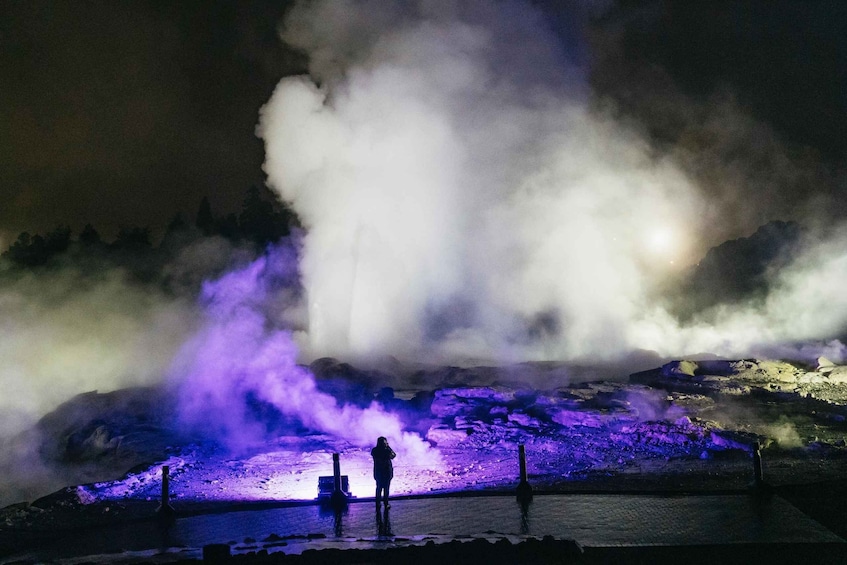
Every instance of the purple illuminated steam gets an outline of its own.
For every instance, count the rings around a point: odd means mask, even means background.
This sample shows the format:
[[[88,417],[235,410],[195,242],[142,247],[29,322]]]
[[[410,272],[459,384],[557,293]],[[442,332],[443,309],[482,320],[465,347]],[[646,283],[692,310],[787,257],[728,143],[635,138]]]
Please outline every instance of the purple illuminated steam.
[[[201,300],[205,313],[205,324],[181,350],[173,372],[178,380],[180,421],[190,429],[200,430],[234,450],[254,446],[265,439],[264,425],[250,416],[246,400],[250,396],[271,404],[282,414],[297,421],[308,428],[361,447],[372,445],[379,435],[390,438],[397,451],[407,460],[435,466],[439,459],[438,454],[416,434],[404,431],[400,419],[375,402],[364,408],[342,402],[317,388],[314,375],[296,362],[298,352],[290,331],[282,328],[278,321],[297,282],[297,253],[289,244],[280,244],[250,264],[204,284]]]

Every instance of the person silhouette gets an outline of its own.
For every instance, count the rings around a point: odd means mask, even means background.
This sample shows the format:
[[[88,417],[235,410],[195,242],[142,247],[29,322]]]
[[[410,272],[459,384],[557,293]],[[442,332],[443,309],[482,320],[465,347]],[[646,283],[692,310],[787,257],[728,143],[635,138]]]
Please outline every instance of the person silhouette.
[[[390,483],[393,477],[393,465],[392,460],[397,456],[389,445],[385,437],[379,437],[376,445],[371,451],[374,464],[374,478],[376,482],[376,488],[375,501],[378,506],[382,494],[385,507],[390,509],[389,498],[389,491]]]

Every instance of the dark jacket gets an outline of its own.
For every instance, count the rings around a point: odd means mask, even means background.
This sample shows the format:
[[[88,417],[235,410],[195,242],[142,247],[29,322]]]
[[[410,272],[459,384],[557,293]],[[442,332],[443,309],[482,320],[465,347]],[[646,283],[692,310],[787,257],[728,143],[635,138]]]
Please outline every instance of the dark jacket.
[[[378,445],[370,451],[374,461],[374,478],[378,484],[384,484],[390,482],[393,477],[393,466],[392,459],[396,457],[395,453],[388,445],[382,446]]]

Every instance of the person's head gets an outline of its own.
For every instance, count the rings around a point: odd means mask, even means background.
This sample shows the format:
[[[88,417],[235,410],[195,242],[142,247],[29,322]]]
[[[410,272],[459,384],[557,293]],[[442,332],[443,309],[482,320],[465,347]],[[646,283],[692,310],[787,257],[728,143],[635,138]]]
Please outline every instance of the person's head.
[[[382,447],[384,447],[388,445],[387,440],[385,437],[380,436],[377,441],[377,446]]]

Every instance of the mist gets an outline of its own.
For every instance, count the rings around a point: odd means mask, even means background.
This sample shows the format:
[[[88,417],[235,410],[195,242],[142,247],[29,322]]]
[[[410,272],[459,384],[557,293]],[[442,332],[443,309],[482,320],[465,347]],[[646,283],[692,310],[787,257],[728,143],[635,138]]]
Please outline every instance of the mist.
[[[44,459],[42,451],[43,441],[36,425],[40,418],[76,395],[91,391],[107,392],[134,386],[153,386],[160,383],[182,341],[194,331],[195,307],[193,303],[131,280],[119,269],[105,270],[97,274],[86,273],[70,267],[36,273],[28,271],[0,278],[0,384],[4,392],[0,397],[0,466],[3,478],[0,487],[0,505],[38,496],[67,484],[76,471],[62,468]]]
[[[369,406],[361,407],[318,390],[314,375],[297,363],[298,351],[289,328],[291,312],[298,309],[299,280],[296,239],[281,242],[251,263],[204,284],[200,301],[204,311],[202,328],[181,347],[169,372],[178,399],[180,427],[219,442],[233,452],[243,452],[264,444],[281,430],[268,430],[267,411],[258,416],[255,409],[257,401],[273,407],[282,417],[281,425],[296,430],[303,426],[312,432],[324,433],[359,447],[370,446],[378,436],[387,436],[407,460],[422,464],[435,464],[439,458],[418,435],[405,431],[399,418],[374,401]]]
[[[105,392],[131,386],[151,385],[160,382],[178,346],[192,330],[194,306],[191,302],[156,292],[148,286],[130,282],[117,270],[93,277],[69,270],[47,274],[25,274],[12,282],[4,281],[0,288],[0,356],[4,360],[0,369],[0,383],[6,393],[0,398],[1,430],[8,434],[20,431],[73,395],[94,390]]]
[[[441,4],[420,3],[407,10],[370,10],[362,3],[319,3],[295,7],[283,34],[284,40],[311,52],[313,76],[284,79],[262,111],[259,132],[267,144],[266,172],[283,199],[292,203],[307,228],[302,269],[309,302],[309,340],[303,346],[313,355],[393,355],[416,358],[438,352],[443,359],[509,361],[530,359],[608,357],[629,348],[625,328],[639,314],[653,281],[653,263],[662,271],[685,244],[684,230],[695,228],[700,195],[673,164],[653,157],[642,139],[589,112],[584,72],[561,49],[559,40],[545,28],[541,14],[522,2],[464,4],[452,10]],[[658,229],[672,235],[679,248],[654,251],[650,244]],[[380,13],[378,23],[363,15]]]
[[[776,273],[768,299],[683,323],[669,313],[661,296],[662,285],[694,261],[723,217],[731,222],[738,202],[722,193],[717,197],[688,173],[680,150],[657,151],[640,132],[592,106],[586,69],[530,3],[513,1],[492,3],[392,2],[317,2],[297,4],[282,27],[282,40],[310,54],[310,75],[283,79],[262,111],[258,132],[266,144],[265,170],[271,186],[298,212],[306,227],[301,268],[307,295],[309,328],[298,340],[305,357],[333,356],[364,359],[390,355],[403,359],[462,363],[555,360],[617,359],[642,348],[667,356],[706,353],[728,356],[778,350],[789,342],[837,338],[847,320],[836,282],[844,261],[838,237],[813,244],[782,272]],[[826,346],[839,352],[840,341]]]

